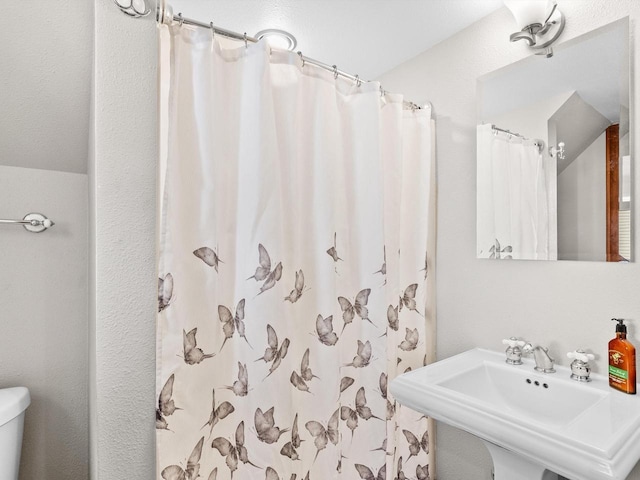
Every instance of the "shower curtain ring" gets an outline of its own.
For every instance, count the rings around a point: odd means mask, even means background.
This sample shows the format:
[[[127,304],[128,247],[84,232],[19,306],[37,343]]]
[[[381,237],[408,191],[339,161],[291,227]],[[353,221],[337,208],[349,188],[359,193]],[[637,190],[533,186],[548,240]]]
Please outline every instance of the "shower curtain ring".
[[[356,74],[355,79],[357,88],[358,87],[360,87],[362,82],[361,81],[358,74]]]
[[[305,65],[305,61],[303,55],[301,51],[298,51],[297,53],[300,58],[301,62],[302,62],[301,67],[304,67]]]
[[[338,75],[338,72],[337,65],[333,65],[333,69],[334,79],[337,79]]]
[[[386,92],[384,91],[386,90],[384,90],[382,85],[381,84],[379,88],[380,92],[380,96],[383,97],[384,97]]]
[[[248,47],[247,35],[245,31],[243,35],[245,46],[245,48],[249,48]]]
[[[181,12],[179,12],[177,16],[178,16],[179,20],[179,26],[182,27],[183,25],[184,20]]]
[[[215,39],[215,29],[213,23],[214,22],[212,22],[211,21],[209,25],[212,32],[212,39]]]

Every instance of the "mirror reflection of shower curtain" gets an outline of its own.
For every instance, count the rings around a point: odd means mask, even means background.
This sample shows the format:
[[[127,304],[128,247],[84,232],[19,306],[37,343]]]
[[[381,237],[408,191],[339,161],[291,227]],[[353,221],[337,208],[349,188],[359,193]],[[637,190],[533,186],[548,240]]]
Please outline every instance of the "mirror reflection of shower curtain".
[[[557,247],[555,221],[555,191],[555,172],[551,172],[548,161],[533,140],[526,140],[500,132],[496,134],[491,125],[478,125],[478,145],[477,246],[478,258],[553,260],[557,258]]]

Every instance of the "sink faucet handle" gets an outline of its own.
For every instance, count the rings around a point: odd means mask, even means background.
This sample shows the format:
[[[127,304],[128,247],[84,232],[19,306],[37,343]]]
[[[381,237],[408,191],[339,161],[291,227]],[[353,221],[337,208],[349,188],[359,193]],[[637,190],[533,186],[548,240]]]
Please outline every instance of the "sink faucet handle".
[[[594,355],[590,353],[586,353],[583,349],[578,349],[570,353],[569,351],[566,356],[570,359],[573,359],[578,360],[584,363],[586,363],[591,360],[592,360],[596,359]]]
[[[588,362],[595,359],[594,355],[590,353],[586,353],[582,348],[575,351],[567,353],[567,357],[574,360],[570,365],[571,369],[571,373],[570,378],[576,380],[576,381],[587,382],[591,381],[590,376],[591,368]]]
[[[510,337],[509,339],[503,339],[502,343],[508,347],[505,352],[506,356],[506,363],[513,365],[522,365],[522,348],[525,344],[525,342],[514,337]]]
[[[511,337],[508,339],[504,339],[502,340],[502,344],[507,346],[511,348],[518,347],[522,347],[524,346],[526,342],[522,340],[519,340],[515,337]]]

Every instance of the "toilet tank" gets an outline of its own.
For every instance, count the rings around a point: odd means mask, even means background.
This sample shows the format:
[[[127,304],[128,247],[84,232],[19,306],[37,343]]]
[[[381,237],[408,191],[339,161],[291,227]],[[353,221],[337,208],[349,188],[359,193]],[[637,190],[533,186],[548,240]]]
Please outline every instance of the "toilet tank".
[[[0,389],[0,479],[5,480],[17,480],[20,461],[25,410],[30,405],[30,397],[28,389],[24,387],[14,387],[10,388]]]

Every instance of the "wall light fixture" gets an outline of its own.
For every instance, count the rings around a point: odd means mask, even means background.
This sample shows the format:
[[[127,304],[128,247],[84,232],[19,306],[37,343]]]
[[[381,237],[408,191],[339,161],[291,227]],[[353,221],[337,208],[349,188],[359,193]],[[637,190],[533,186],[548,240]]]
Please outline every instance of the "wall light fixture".
[[[520,30],[510,35],[510,40],[513,42],[521,40],[525,41],[530,48],[544,50],[538,54],[550,57],[554,54],[550,45],[559,37],[563,30],[565,25],[565,18],[558,8],[555,0],[504,0],[505,5],[509,8],[515,19],[517,26]]]

